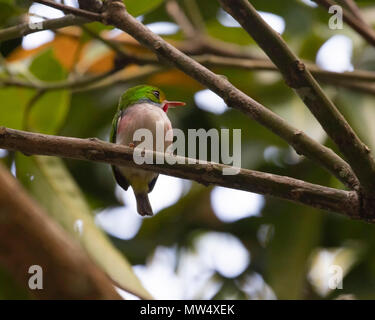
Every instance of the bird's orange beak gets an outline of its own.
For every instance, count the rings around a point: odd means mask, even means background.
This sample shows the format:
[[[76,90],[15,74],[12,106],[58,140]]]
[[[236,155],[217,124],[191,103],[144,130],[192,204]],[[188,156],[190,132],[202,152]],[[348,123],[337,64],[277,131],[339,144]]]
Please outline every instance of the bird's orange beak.
[[[164,112],[167,112],[168,108],[172,107],[185,106],[186,104],[185,102],[173,101],[164,100],[162,103],[162,107]]]

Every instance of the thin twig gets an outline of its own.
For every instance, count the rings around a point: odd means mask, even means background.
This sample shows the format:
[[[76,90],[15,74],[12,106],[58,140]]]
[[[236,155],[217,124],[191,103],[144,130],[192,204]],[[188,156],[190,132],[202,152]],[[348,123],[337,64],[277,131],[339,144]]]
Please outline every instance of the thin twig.
[[[194,27],[197,31],[201,33],[205,33],[205,25],[204,20],[201,15],[200,11],[197,4],[195,0],[184,0],[185,7],[186,7],[190,15],[190,17],[194,25]]]
[[[69,14],[60,18],[52,19],[40,22],[34,23],[24,23],[14,26],[0,30],[0,41],[2,41],[20,37],[36,32],[47,30],[53,30],[73,25],[80,25],[89,22],[87,19]]]
[[[146,155],[150,153],[154,158],[164,159],[163,163],[158,162],[154,164],[136,164],[133,159],[134,148],[121,145],[107,143],[96,139],[83,139],[39,134],[0,127],[0,148],[16,151],[20,151],[26,154],[34,154],[54,156],[83,160],[103,162],[114,165],[138,168],[196,181],[206,185],[211,184],[274,196],[315,207],[344,214],[354,218],[359,218],[359,203],[356,192],[339,190],[309,183],[292,178],[245,169],[240,169],[237,175],[223,175],[223,169],[230,166],[209,162],[198,163],[197,160],[150,151],[144,151]],[[172,159],[177,160],[176,164],[170,164]]]
[[[275,71],[279,72],[279,70],[271,61],[263,59],[247,59],[224,57],[213,55],[203,55],[199,56],[192,56],[196,61],[207,66],[214,67],[234,67],[248,70],[263,71]],[[306,64],[310,72],[319,79],[326,81],[324,82],[334,83],[337,81],[350,81],[373,82],[375,81],[375,72],[363,70],[358,70],[347,72],[335,72],[324,70],[313,64],[306,62]]]
[[[342,87],[365,93],[368,94],[375,95],[375,83],[370,83],[343,81],[338,81],[337,84],[340,87]]]
[[[127,83],[134,81],[138,81],[146,77],[153,75],[162,71],[166,70],[167,68],[163,66],[146,65],[138,68],[137,70],[125,73],[125,71],[118,72],[98,82],[95,82],[87,86],[75,88],[72,89],[72,92],[79,92],[90,91],[99,89],[103,89],[117,85]]]
[[[35,2],[49,6],[62,11],[66,13],[71,13],[88,19],[95,20],[100,20],[101,18],[101,14],[73,7],[62,4],[49,0],[32,0]]]
[[[0,86],[11,86],[29,88],[36,89],[42,91],[48,91],[68,89],[76,89],[88,86],[94,83],[102,80],[113,74],[113,70],[98,75],[82,77],[77,79],[72,80],[60,81],[56,82],[30,81],[26,81],[22,79],[10,78],[0,78]]]

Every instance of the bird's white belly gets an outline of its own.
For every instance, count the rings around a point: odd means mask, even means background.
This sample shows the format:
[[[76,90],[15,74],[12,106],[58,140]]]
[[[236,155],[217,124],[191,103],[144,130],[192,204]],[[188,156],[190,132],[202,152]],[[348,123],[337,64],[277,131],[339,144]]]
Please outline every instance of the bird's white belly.
[[[164,127],[164,134],[163,138],[164,142],[164,150],[172,143],[169,141],[165,141],[165,135],[167,131],[172,129],[170,121],[165,112],[159,107],[151,104],[143,103],[129,107],[126,111],[125,115],[120,119],[117,126],[118,130],[116,136],[116,143],[129,146],[130,145],[136,146],[142,141],[133,141],[134,133],[139,129],[147,129],[152,133],[153,139],[153,144],[152,149],[156,151],[156,136],[157,132],[156,127],[156,123],[158,123]],[[120,171],[126,178],[133,188],[138,190],[146,187],[158,175],[155,173],[139,169],[124,167],[120,167]]]
[[[153,145],[153,150],[155,150],[156,142],[156,124],[159,123],[164,129],[164,138],[167,131],[172,129],[170,121],[165,112],[161,108],[151,104],[144,103],[132,106],[127,109],[125,115],[119,120],[118,127],[118,131],[116,137],[116,143],[126,145],[132,144],[136,145],[141,142],[133,141],[134,133],[139,129],[145,129],[149,130],[152,134],[154,142]],[[165,150],[170,143],[170,142],[164,144]]]

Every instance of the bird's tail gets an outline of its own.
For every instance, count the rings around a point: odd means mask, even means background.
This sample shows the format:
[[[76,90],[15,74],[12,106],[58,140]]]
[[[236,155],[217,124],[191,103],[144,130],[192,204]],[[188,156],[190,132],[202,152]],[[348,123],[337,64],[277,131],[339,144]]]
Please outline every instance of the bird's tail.
[[[135,194],[137,205],[137,209],[138,213],[142,216],[148,215],[149,216],[153,216],[153,213],[152,208],[149,201],[148,194],[146,193],[137,193],[139,194]]]

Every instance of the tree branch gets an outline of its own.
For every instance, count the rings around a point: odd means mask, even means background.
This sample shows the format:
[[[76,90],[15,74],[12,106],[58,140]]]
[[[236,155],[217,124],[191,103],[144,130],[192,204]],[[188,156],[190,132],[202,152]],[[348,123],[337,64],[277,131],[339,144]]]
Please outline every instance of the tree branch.
[[[0,87],[6,87],[11,86],[25,88],[35,89],[39,91],[44,91],[64,90],[69,89],[73,92],[78,92],[87,91],[127,82],[138,80],[166,69],[162,66],[142,66],[137,70],[127,74],[123,71],[115,72],[110,71],[102,74],[63,81],[54,82],[30,81],[26,81],[22,79],[11,78],[4,79],[0,77]]]
[[[271,61],[263,59],[248,59],[224,57],[206,54],[208,55],[192,56],[196,61],[206,66],[213,67],[231,67],[240,68],[248,70],[269,71],[275,71],[279,72],[279,70]],[[338,81],[348,81],[375,82],[375,72],[364,70],[358,70],[347,72],[334,72],[325,70],[318,67],[317,65],[307,62],[306,64],[310,72],[319,79],[325,82],[335,84],[342,83]],[[149,58],[148,63],[151,62]]]
[[[22,79],[12,78],[0,78],[0,86],[9,86],[22,87],[27,88],[36,89],[40,91],[47,91],[69,89],[76,89],[88,86],[96,82],[98,82],[108,77],[115,72],[112,70],[98,75],[82,77],[77,79],[62,81],[54,82],[32,81],[26,81]]]
[[[341,0],[342,3],[346,5],[346,6],[350,11],[353,15],[354,16],[359,20],[363,21],[363,18],[360,10],[354,0]]]
[[[24,36],[32,33],[41,31],[46,30],[53,30],[73,25],[79,25],[84,24],[91,21],[71,14],[68,14],[63,17],[54,19],[46,20],[41,22],[35,23],[24,23],[4,29],[0,30],[0,41],[3,41],[15,38]]]
[[[321,124],[324,129],[347,159],[367,194],[373,194],[375,189],[375,162],[368,147],[362,142],[330,99],[325,94],[319,85],[305,66],[289,48],[277,32],[276,32],[267,24],[257,12],[255,8],[246,0],[219,0],[225,10],[234,17],[262,48],[279,69],[284,77],[287,84],[297,92],[306,105]]]
[[[0,262],[31,295],[41,299],[121,299],[115,290],[110,280],[89,258],[77,243],[72,241],[61,227],[53,222],[48,216],[27,194],[17,181],[4,167],[0,164],[0,249]],[[29,274],[29,269],[33,264],[42,267],[43,277],[43,289],[31,290],[27,284],[32,274]]]
[[[33,154],[55,156],[83,160],[103,162],[120,166],[134,167],[196,181],[205,185],[211,184],[273,196],[327,210],[344,214],[353,218],[359,218],[359,203],[356,192],[339,190],[312,184],[296,179],[251,170],[243,169],[236,175],[223,175],[223,169],[229,166],[211,162],[197,163],[197,160],[154,152],[146,150],[146,153],[152,153],[153,157],[164,158],[163,164],[145,164],[137,165],[132,158],[134,149],[125,146],[107,143],[96,139],[83,139],[45,135],[0,127],[0,148],[22,152],[29,155]],[[172,159],[179,160],[174,164],[170,164]]]
[[[343,18],[345,22],[355,30],[359,34],[369,43],[373,46],[375,46],[375,31],[368,25],[362,20],[357,18],[355,15],[349,12],[344,8],[343,9]],[[334,1],[330,0],[312,0],[314,1],[318,4],[328,9],[333,5],[337,5]]]
[[[101,20],[101,14],[99,13],[94,12],[77,8],[69,6],[49,0],[32,0],[35,2],[49,6],[62,11],[65,13],[70,13],[92,20]],[[95,10],[95,8],[92,9]]]
[[[188,39],[194,39],[194,38],[197,34],[197,32],[193,25],[192,25],[187,17],[181,9],[178,4],[175,0],[168,0],[166,3],[166,10],[169,15],[173,18],[180,27],[183,32]]]
[[[355,82],[342,81],[338,81],[337,84],[338,86],[356,90],[367,94],[375,95],[375,83],[371,83]]]
[[[242,51],[237,51],[237,55],[234,51],[231,54],[220,52],[216,54],[207,53],[211,51],[208,46],[199,48],[200,54],[191,50],[186,51],[186,48],[179,48],[179,50],[187,54],[196,61],[208,67],[229,67],[240,68],[249,70],[268,71],[280,71],[269,59],[243,57],[244,55]],[[328,83],[337,84],[341,81],[347,80],[349,82],[344,86],[349,87],[350,85],[349,81],[374,82],[375,80],[375,72],[366,70],[356,70],[344,72],[335,72],[322,69],[315,64],[307,61],[306,64],[310,72],[320,80]],[[86,27],[82,26],[82,28],[92,36],[105,44],[120,55],[124,55],[127,60],[131,63],[142,64],[159,64],[164,62],[159,60],[158,61],[157,57],[146,54],[138,54],[127,52],[122,45],[129,45],[129,43],[124,42],[114,39],[108,39]],[[214,44],[222,46],[225,44]]]
[[[192,23],[193,21],[194,28],[200,32],[200,33],[204,33],[205,31],[205,23],[198,6],[195,0],[184,0],[184,4],[190,16]]]

